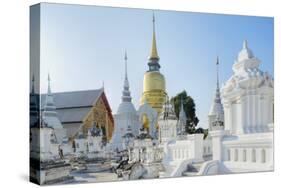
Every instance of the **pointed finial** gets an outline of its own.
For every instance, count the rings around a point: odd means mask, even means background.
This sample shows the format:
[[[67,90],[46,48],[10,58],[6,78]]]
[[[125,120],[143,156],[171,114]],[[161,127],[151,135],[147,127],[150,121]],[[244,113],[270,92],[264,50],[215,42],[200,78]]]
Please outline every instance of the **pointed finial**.
[[[154,10],[153,12],[153,21],[152,19],[153,23],[153,28],[155,28],[155,19]]]
[[[125,55],[124,58],[126,62],[127,60],[127,50],[125,48]]]
[[[243,48],[246,49],[248,48],[248,44],[247,40],[244,40],[243,44]]]
[[[181,110],[183,110],[183,98],[181,94]]]
[[[48,94],[51,94],[51,88],[50,84],[51,80],[50,78],[50,74],[48,72]]]
[[[102,82],[102,89],[104,89],[104,79]]]
[[[127,58],[128,60],[127,55],[127,51],[125,49],[125,54],[124,58],[125,62],[125,79],[127,79]]]
[[[216,65],[217,79],[217,90],[219,87],[219,58],[217,55]]]
[[[153,11],[153,16],[152,20],[153,24],[153,34],[152,43],[151,52],[149,58],[150,59],[159,59],[158,53],[157,50],[156,40],[155,27],[155,16]]]
[[[36,84],[34,84],[35,82],[34,72],[32,75],[32,89],[31,93],[34,94],[35,90],[34,86],[35,87],[34,85]]]

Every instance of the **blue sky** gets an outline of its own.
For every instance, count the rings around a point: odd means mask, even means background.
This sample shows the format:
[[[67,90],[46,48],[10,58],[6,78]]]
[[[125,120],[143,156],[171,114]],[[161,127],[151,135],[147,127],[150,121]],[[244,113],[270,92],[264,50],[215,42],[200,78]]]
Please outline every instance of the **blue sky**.
[[[41,11],[41,91],[46,93],[47,85],[47,75],[50,71],[53,92],[95,89],[100,88],[104,82],[105,90],[114,114],[121,100],[121,95],[124,77],[124,52],[126,48],[128,55],[128,73],[133,102],[137,109],[142,91],[143,74],[148,69],[147,60],[150,51],[152,34],[152,10],[133,9],[55,4],[43,4]],[[242,46],[243,40],[247,38],[249,46],[262,62],[259,68],[273,75],[273,41],[273,18],[261,17],[208,14],[155,10],[157,44],[161,67],[160,71],[165,75],[167,91],[170,97],[184,90],[195,99],[197,116],[200,120],[199,126],[207,128],[207,115],[214,95],[216,78],[215,67],[216,56],[220,57],[220,83],[225,82],[232,75],[232,66]]]

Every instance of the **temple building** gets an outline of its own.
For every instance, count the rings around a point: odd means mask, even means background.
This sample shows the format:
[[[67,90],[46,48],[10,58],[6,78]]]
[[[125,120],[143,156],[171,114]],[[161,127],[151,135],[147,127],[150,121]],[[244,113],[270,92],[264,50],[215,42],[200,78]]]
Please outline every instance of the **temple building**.
[[[144,75],[143,84],[143,91],[141,99],[141,104],[144,104],[145,100],[146,100],[148,104],[160,114],[162,112],[166,97],[166,88],[165,79],[164,75],[161,74],[159,70],[161,66],[160,67],[159,61],[160,59],[158,55],[156,42],[155,25],[155,19],[153,14],[153,28],[152,45],[150,54],[148,64],[149,69],[147,71]]]
[[[114,127],[114,121],[110,106],[108,102],[107,98],[105,94],[104,88],[93,90],[76,91],[64,92],[52,93],[53,100],[56,104],[56,110],[58,118],[61,122],[63,127],[66,131],[67,138],[73,139],[79,132],[81,130],[86,137],[89,129],[95,125],[103,130],[104,140],[108,141],[111,139]],[[44,103],[48,94],[43,94],[41,97],[41,107],[44,107]]]
[[[274,82],[272,77],[267,72],[263,72],[259,67],[261,61],[256,57],[248,46],[247,41],[244,41],[242,50],[239,53],[237,58],[232,66],[233,74],[222,87],[221,93],[225,116],[224,130],[214,130],[209,132],[212,139],[213,153],[213,160],[220,161],[226,172],[252,172],[273,170],[273,116],[274,94]]]
[[[214,99],[209,112],[208,117],[209,127],[209,131],[216,130],[220,130],[224,129],[224,112],[222,102],[221,104],[221,99],[219,85],[219,69],[218,71],[219,63],[219,59],[218,57],[216,62],[217,70],[217,76],[216,89]]]
[[[114,120],[115,124],[114,133],[112,138],[111,143],[113,149],[118,149],[119,151],[123,148],[122,143],[122,139],[123,137],[126,133],[129,126],[132,133],[133,135],[137,135],[140,127],[139,116],[138,118],[137,112],[132,102],[132,99],[131,94],[129,88],[129,84],[127,70],[127,54],[125,51],[125,58],[124,56],[125,64],[125,75],[123,89],[122,93],[121,102],[118,108],[117,112],[114,116]]]

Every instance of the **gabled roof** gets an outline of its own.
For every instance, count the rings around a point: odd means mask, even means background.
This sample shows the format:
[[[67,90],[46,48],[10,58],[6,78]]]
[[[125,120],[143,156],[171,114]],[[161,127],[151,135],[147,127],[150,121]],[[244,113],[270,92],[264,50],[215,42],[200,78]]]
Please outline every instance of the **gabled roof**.
[[[103,88],[99,89],[93,90],[75,91],[54,93],[52,93],[54,100],[54,105],[55,103],[57,113],[59,118],[62,123],[81,123],[85,117],[89,112],[94,104],[96,103],[99,98],[102,98],[105,103],[107,110],[108,110],[110,119],[113,121],[113,118],[111,113],[111,109],[108,102],[104,92]],[[46,96],[46,94],[42,94],[41,97],[41,104],[40,108],[43,109],[44,107],[45,100]]]
[[[91,107],[82,107],[80,108],[65,108],[57,109],[58,116],[59,118],[62,123],[82,123],[83,120],[90,111],[91,109]]]
[[[89,107],[93,105],[103,92],[103,89],[101,88],[102,89],[90,90],[77,91],[63,92],[53,93],[54,102],[57,109],[66,108],[85,107]],[[44,106],[46,94],[42,94],[41,97],[41,110]]]

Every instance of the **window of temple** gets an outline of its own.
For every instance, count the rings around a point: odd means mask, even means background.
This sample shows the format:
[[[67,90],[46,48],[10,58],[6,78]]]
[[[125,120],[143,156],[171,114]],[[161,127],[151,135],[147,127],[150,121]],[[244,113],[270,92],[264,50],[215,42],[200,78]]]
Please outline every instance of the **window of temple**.
[[[256,162],[256,150],[254,148],[252,151],[252,162]]]
[[[247,152],[245,148],[243,151],[243,161],[246,162],[247,160]]]
[[[266,162],[266,153],[265,149],[262,149],[261,152],[261,162],[264,163]]]
[[[204,147],[204,153],[206,153],[206,147]]]
[[[238,149],[235,149],[235,161],[238,161]]]

